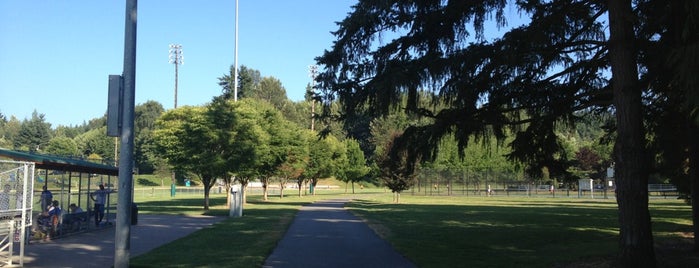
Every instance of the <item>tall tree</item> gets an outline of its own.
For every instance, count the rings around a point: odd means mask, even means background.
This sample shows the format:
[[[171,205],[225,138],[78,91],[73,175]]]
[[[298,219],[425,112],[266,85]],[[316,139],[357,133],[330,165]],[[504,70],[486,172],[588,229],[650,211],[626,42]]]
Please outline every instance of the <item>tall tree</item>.
[[[658,154],[660,161],[657,172],[672,179],[681,191],[691,194],[691,200],[699,200],[699,142],[696,138],[699,134],[699,81],[695,73],[699,66],[699,21],[695,18],[699,11],[699,4],[695,1],[646,1],[638,4],[637,10],[642,10],[641,25],[636,32],[640,33],[643,45],[652,48],[643,52],[640,60],[647,71],[642,74],[641,83],[646,84],[653,90],[652,94],[644,93],[644,103],[650,103],[644,110],[650,118],[646,125],[654,135],[650,144],[651,149]],[[692,211],[695,251],[699,252],[699,202],[692,201]]]
[[[270,155],[270,135],[260,124],[262,116],[259,108],[267,104],[251,98],[246,98],[237,102],[229,101],[231,116],[230,115],[232,130],[230,134],[231,145],[228,149],[229,153],[228,161],[229,169],[236,179],[243,186],[243,202],[246,202],[246,193],[245,189],[250,181],[262,177],[265,171],[264,167],[268,162]]]
[[[505,24],[504,11],[508,8],[505,0],[477,1],[389,1],[380,2],[364,0],[358,3],[350,14],[339,25],[333,47],[316,60],[327,70],[318,77],[325,105],[339,99],[345,112],[350,114],[368,106],[371,113],[384,115],[395,108],[433,119],[429,124],[408,127],[396,142],[410,147],[394,146],[398,152],[407,150],[407,161],[434,160],[441,139],[453,133],[462,152],[471,137],[494,137],[503,141],[507,129],[515,134],[510,159],[525,164],[530,175],[539,176],[546,169],[553,176],[566,174],[570,163],[566,149],[555,131],[562,126],[572,126],[577,119],[576,112],[613,109],[617,118],[615,151],[620,231],[620,266],[655,266],[646,192],[648,174],[645,149],[645,130],[642,125],[642,91],[638,70],[649,71],[639,59],[653,56],[658,49],[647,44],[666,34],[664,30],[678,26],[661,22],[649,32],[643,33],[645,22],[660,20],[661,12],[672,0],[643,1],[515,1],[512,6],[530,18],[528,23],[508,30],[501,36],[488,41],[483,30],[485,21],[491,16],[498,27]],[[434,101],[449,108],[434,112],[420,104],[420,91],[433,91],[438,97]],[[649,2],[660,8],[648,9],[638,8]],[[396,37],[387,42],[382,38],[386,33]],[[403,93],[408,96],[407,104],[399,101]],[[475,31],[471,32],[467,24],[472,24]]]
[[[634,16],[630,0],[609,1],[608,11],[610,28],[609,47],[609,57],[613,79],[612,84],[617,123],[617,136],[614,157],[616,165],[615,172],[617,187],[617,201],[619,208],[620,234],[620,262],[626,267],[655,267],[655,258],[648,206],[648,196],[647,191],[648,173],[644,155],[645,141],[641,110],[641,86],[638,80],[637,61],[638,49],[636,45],[634,30]]]
[[[260,126],[269,134],[269,153],[263,157],[264,163],[261,167],[264,177],[268,178],[275,177],[280,184],[280,196],[283,196],[283,192],[287,181],[300,176],[303,165],[307,156],[307,145],[301,137],[301,132],[299,128],[291,122],[287,121],[280,112],[270,105],[259,105],[260,111],[262,115],[259,122]]]
[[[238,98],[242,98],[249,97],[252,92],[257,88],[261,81],[261,76],[259,71],[248,67],[244,65],[241,65],[238,71]],[[228,74],[224,74],[223,76],[218,78],[219,82],[218,84],[222,87],[223,94],[221,96],[226,99],[233,99],[234,92],[235,66],[231,65],[230,69]]]
[[[315,188],[320,179],[329,178],[336,174],[337,171],[345,152],[341,142],[335,137],[335,136],[329,135],[321,139],[317,137],[311,139],[309,143],[309,161],[302,175],[309,183],[312,190],[311,194],[315,195]]]
[[[377,164],[380,171],[379,173],[384,185],[390,189],[394,195],[393,201],[397,203],[400,202],[400,196],[401,192],[410,188],[415,182],[417,171],[418,161],[411,160],[407,150],[399,142],[400,132],[394,132],[389,138],[388,142],[384,144],[383,150],[380,151],[383,153],[377,154]]]
[[[8,121],[5,115],[0,112],[0,147],[11,147],[11,142],[7,137],[7,132],[6,128]]]
[[[346,151],[346,163],[339,168],[342,170],[338,172],[340,179],[348,184],[352,184],[352,194],[355,190],[354,184],[363,180],[370,170],[366,164],[366,160],[358,142],[353,139],[346,139],[344,140]]]
[[[162,165],[163,160],[155,153],[152,138],[152,131],[155,127],[156,121],[162,114],[165,111],[161,104],[155,101],[148,101],[142,104],[136,105],[134,112],[134,126],[135,130],[134,153],[135,166],[141,174],[151,174]]]
[[[24,148],[32,152],[42,151],[51,138],[51,124],[45,121],[45,114],[39,114],[36,110],[32,113],[32,117],[29,121],[25,119],[22,123],[18,133],[16,137],[14,137],[14,148]]]
[[[282,85],[280,80],[276,78],[272,77],[265,77],[261,79],[258,87],[257,87],[250,93],[249,97],[267,101],[273,106],[280,111],[290,104],[286,94],[286,90]]]
[[[64,156],[75,156],[79,155],[78,147],[73,139],[66,137],[62,136],[60,137],[56,137],[51,139],[47,145],[46,152],[50,154]]]
[[[100,156],[100,159],[114,160],[114,141],[112,137],[106,136],[106,126],[102,126],[101,128],[93,129],[79,135],[74,139],[78,147],[80,154],[84,157],[88,157],[93,154]]]
[[[4,124],[3,131],[3,135],[0,139],[4,143],[4,147],[9,148],[14,148],[14,143],[15,137],[17,137],[21,128],[22,123],[15,117],[11,116],[9,120]]]
[[[153,136],[157,150],[165,157],[170,165],[177,169],[196,174],[204,187],[204,209],[209,210],[209,203],[210,189],[215,183],[215,179],[227,176],[228,161],[225,157],[225,150],[229,150],[228,140],[221,139],[220,131],[229,131],[217,128],[208,115],[206,107],[197,107],[185,106],[165,112],[156,122],[156,128],[153,132]]]

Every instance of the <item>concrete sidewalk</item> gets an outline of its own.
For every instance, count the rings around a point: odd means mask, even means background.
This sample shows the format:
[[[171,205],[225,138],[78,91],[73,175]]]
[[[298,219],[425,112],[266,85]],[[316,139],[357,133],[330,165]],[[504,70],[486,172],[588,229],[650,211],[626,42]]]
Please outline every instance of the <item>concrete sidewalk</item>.
[[[25,246],[24,267],[111,267],[114,263],[114,252],[115,229],[113,226],[102,229],[70,236],[51,241],[34,243]],[[186,236],[195,231],[204,228],[227,218],[228,217],[196,216],[158,215],[143,214],[138,216],[138,225],[131,225],[130,257],[134,257],[182,237]],[[16,257],[14,263],[20,263]]]
[[[368,225],[345,209],[344,204],[349,200],[326,200],[307,205],[301,208],[288,230],[271,255],[267,258],[263,267],[355,267],[416,267],[412,263],[394,250],[391,245],[379,237],[370,229]]]

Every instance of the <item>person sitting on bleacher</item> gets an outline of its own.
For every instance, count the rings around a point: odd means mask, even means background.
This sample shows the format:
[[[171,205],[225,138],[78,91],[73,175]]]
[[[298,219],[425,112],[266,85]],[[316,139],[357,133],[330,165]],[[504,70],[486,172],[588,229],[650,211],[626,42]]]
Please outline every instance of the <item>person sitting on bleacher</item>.
[[[62,224],[66,231],[76,231],[81,229],[83,222],[87,222],[87,214],[85,214],[84,210],[78,206],[74,203],[69,205],[69,210],[70,214],[64,215]],[[79,214],[84,214],[84,216],[78,215]]]
[[[59,205],[59,201],[55,200],[53,200],[51,205],[46,213],[48,219],[47,223],[53,227],[55,227],[58,223],[62,211]]]
[[[83,209],[79,207],[74,203],[72,203],[71,205],[70,203],[69,209],[70,213],[78,213],[83,212]]]
[[[37,220],[39,224],[41,229],[48,235],[48,238],[55,236],[60,220],[61,213],[62,211],[57,200],[54,200],[45,212],[42,213]]]

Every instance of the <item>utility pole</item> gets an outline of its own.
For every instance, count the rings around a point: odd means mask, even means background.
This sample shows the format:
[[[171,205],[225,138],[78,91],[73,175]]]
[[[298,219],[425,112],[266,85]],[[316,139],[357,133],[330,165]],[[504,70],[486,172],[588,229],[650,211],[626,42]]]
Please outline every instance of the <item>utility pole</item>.
[[[312,106],[311,117],[311,130],[314,131],[315,111],[315,78],[317,77],[318,71],[318,66],[314,64],[313,65],[309,65],[309,76],[310,76],[312,80],[311,87]]]
[[[117,210],[120,216],[116,218],[114,268],[129,268],[130,250],[131,226],[133,195],[133,160],[134,138],[133,130],[134,124],[135,80],[136,71],[137,17],[137,0],[126,0],[125,25],[123,79],[123,105],[121,111],[121,121],[122,126],[120,130],[121,144],[122,152],[119,160],[118,177],[118,197]]]
[[[169,63],[174,64],[175,66],[175,75],[174,98],[174,104],[173,109],[177,108],[178,83],[178,66],[183,63],[182,45],[178,44],[169,44]],[[176,173],[173,169],[171,181],[171,197],[174,197],[176,192]]]

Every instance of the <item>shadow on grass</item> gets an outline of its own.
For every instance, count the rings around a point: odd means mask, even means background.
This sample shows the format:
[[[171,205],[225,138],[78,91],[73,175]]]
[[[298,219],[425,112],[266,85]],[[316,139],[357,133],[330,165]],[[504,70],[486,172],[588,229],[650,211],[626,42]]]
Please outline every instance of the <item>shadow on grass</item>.
[[[137,180],[137,184],[143,186],[160,186],[160,184],[156,183],[151,180],[150,180],[143,178],[138,178]]]
[[[260,267],[268,255],[272,252],[277,242],[283,235],[293,216],[297,210],[292,208],[284,209],[269,209],[259,210],[251,209],[247,211],[244,217],[224,220],[212,228],[202,229],[189,236],[182,238],[158,248],[146,254],[130,259],[131,267]]]
[[[193,197],[179,197],[165,200],[143,201],[137,203],[140,214],[155,214],[178,215],[198,215],[221,216],[229,216],[229,210],[226,205],[226,198],[221,196],[212,197],[209,201],[209,210],[204,210],[204,201],[202,197]]]
[[[129,267],[260,267],[282,237],[301,206],[320,199],[327,199],[327,196],[309,197],[286,197],[282,199],[274,198],[264,202],[261,196],[248,196],[248,201],[244,206],[243,217],[226,219],[209,228],[202,229],[188,236],[174,241],[145,254],[131,259]],[[148,201],[139,204],[139,210],[142,206],[147,213],[174,214],[200,214],[228,216],[225,196],[211,197],[210,204],[212,208],[208,211],[203,211],[203,198],[175,198],[170,200]]]
[[[377,232],[391,242],[398,251],[407,256],[420,267],[552,267],[568,262],[593,257],[607,258],[616,254],[618,244],[618,211],[614,203],[598,203],[576,200],[497,200],[466,202],[462,204],[394,204],[362,200],[354,201],[349,205],[354,213],[368,220]],[[688,230],[692,226],[665,219],[659,231]],[[654,211],[656,218],[676,219],[688,210],[665,210],[659,209]]]

